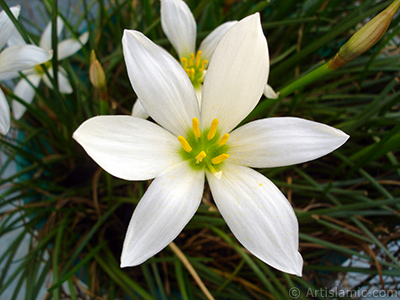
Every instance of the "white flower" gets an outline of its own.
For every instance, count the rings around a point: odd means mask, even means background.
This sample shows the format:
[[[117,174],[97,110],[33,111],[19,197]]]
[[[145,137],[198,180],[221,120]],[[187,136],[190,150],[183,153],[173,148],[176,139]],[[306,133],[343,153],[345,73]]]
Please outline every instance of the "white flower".
[[[175,49],[179,57],[181,64],[191,81],[195,89],[198,101],[201,102],[201,95],[202,87],[208,65],[216,46],[222,37],[238,21],[225,22],[212,31],[201,43],[198,50],[196,52],[196,45],[197,28],[195,19],[187,4],[181,0],[161,0],[161,24],[164,32]],[[145,110],[138,99],[135,103],[131,114],[136,117],[147,118],[149,115]]]
[[[8,47],[1,51],[0,56],[0,80],[5,80],[13,78],[17,75],[19,71],[25,70],[31,68],[36,65],[45,62],[51,58],[51,52],[32,45],[15,45],[17,46]],[[0,51],[4,47],[12,35],[14,26],[12,22],[3,10],[0,14]],[[0,88],[0,134],[6,134],[10,127],[10,113],[7,101],[4,94]],[[15,17],[19,17],[20,7],[16,6],[10,8],[10,9]]]
[[[315,159],[334,150],[344,143],[348,137],[345,133],[326,125],[297,118],[272,118],[255,121],[232,131],[249,113],[256,105],[263,93],[269,70],[269,58],[267,44],[261,28],[259,13],[241,20],[225,34],[216,48],[205,78],[200,110],[193,86],[181,66],[164,50],[137,31],[125,31],[123,39],[123,50],[130,80],[145,109],[158,124],[132,116],[98,116],[85,121],[74,133],[74,137],[100,166],[113,175],[126,180],[145,180],[155,178],[134,211],[125,239],[121,259],[121,267],[138,265],[157,253],[174,240],[195,213],[201,201],[206,176],[216,204],[231,230],[243,246],[264,262],[282,271],[301,276],[303,261],[298,249],[298,223],[294,212],[287,199],[271,181],[249,167],[264,168],[290,165]]]
[[[194,87],[198,101],[201,105],[202,86],[209,62],[216,47],[222,37],[238,21],[225,22],[212,31],[200,44],[198,51],[196,51],[196,45],[197,27],[195,19],[187,4],[182,0],[161,0],[161,23],[163,31],[177,52],[182,66],[189,77]],[[132,108],[132,116],[138,117],[146,119],[150,116],[143,107],[139,97]],[[266,83],[264,93],[265,97],[272,99],[278,98],[278,94]]]
[[[35,94],[35,89],[39,86],[41,79],[49,88],[53,88],[52,83],[44,71],[41,65],[38,65],[33,68],[24,72],[26,79],[22,78],[17,84],[14,90],[14,94],[23,100],[27,104],[31,103]],[[60,61],[71,56],[80,50],[84,44],[88,41],[89,33],[85,32],[77,39],[70,38],[59,42],[57,47],[58,53],[58,61]],[[59,92],[67,94],[72,93],[72,88],[67,77],[66,71],[60,66],[58,66],[57,74],[59,86]],[[51,21],[46,27],[40,39],[39,46],[43,49],[51,51],[52,47],[52,26]],[[26,110],[26,106],[15,100],[13,100],[12,105],[14,116],[17,119],[21,118]],[[16,33],[9,42],[10,45],[25,44],[24,40]],[[57,16],[57,33],[59,37],[64,27],[64,24],[61,18]],[[51,63],[49,60],[45,65],[45,66],[50,76],[54,76],[54,71]]]

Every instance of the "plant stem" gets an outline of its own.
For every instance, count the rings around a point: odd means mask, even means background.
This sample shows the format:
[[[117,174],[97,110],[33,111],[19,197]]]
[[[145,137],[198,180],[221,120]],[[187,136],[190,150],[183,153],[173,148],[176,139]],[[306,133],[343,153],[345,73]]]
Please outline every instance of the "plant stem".
[[[328,63],[326,63],[309,73],[293,82],[284,88],[280,91],[279,92],[279,97],[282,98],[294,92],[315,81],[329,73],[333,71],[335,71],[328,66]]]
[[[175,243],[171,242],[169,245],[171,249],[178,257],[180,259],[201,289],[205,295],[209,300],[215,300],[215,299],[208,290],[199,276],[182,251],[177,247]]]

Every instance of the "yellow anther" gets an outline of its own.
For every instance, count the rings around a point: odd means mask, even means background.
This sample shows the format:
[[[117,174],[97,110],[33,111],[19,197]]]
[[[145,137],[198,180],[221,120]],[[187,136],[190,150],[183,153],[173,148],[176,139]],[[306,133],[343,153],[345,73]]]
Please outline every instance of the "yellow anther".
[[[205,68],[205,65],[208,64],[208,60],[203,60],[201,64],[201,67],[199,69],[200,72],[203,72]]]
[[[209,140],[213,139],[216,133],[219,121],[217,120],[219,119],[214,119],[211,124],[211,127],[207,136],[208,140]]]
[[[195,69],[193,68],[191,68],[190,71],[190,77],[193,81],[195,73]]]
[[[190,78],[191,74],[191,69],[187,68],[185,69],[184,69],[189,78]]]
[[[218,164],[227,159],[228,157],[229,159],[229,154],[224,154],[226,153],[222,154],[216,157],[211,160],[212,164]]]
[[[190,55],[189,66],[193,66],[194,65],[194,61],[195,57],[194,53],[191,53]]]
[[[184,58],[184,57],[180,59],[180,60],[183,65],[183,67],[185,70],[188,66],[188,62],[187,58]]]
[[[195,137],[199,138],[201,135],[201,133],[199,127],[199,121],[195,116],[192,120],[192,127]]]
[[[219,146],[223,146],[228,140],[230,135],[227,133],[223,135],[223,136],[218,143]]]
[[[201,151],[195,158],[196,158],[196,164],[198,164],[207,156],[205,151]]]
[[[192,150],[191,146],[189,144],[183,136],[179,136],[178,139],[181,144],[183,148],[186,152],[190,153]]]
[[[196,55],[195,66],[198,67],[200,66],[201,59],[200,57],[202,53],[202,51],[198,51]]]

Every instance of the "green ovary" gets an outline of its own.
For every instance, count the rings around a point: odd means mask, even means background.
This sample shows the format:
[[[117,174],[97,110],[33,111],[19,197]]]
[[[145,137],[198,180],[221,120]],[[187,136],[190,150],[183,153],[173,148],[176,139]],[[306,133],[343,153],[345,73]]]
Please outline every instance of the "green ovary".
[[[44,69],[48,70],[51,68],[52,64],[49,60],[48,62],[44,63],[44,67],[43,69],[43,66],[42,65],[38,65],[34,67],[35,71],[39,74],[41,75],[45,74],[45,73]]]
[[[209,129],[200,132],[199,127],[199,122],[197,118],[193,118],[193,127],[186,137],[180,136],[178,138],[182,146],[180,153],[185,161],[187,159],[192,167],[199,170],[206,168],[212,173],[214,174],[218,173],[222,164],[229,156],[227,153],[228,147],[226,143],[229,137],[229,133],[221,136],[217,129],[218,123],[218,119],[214,119]]]

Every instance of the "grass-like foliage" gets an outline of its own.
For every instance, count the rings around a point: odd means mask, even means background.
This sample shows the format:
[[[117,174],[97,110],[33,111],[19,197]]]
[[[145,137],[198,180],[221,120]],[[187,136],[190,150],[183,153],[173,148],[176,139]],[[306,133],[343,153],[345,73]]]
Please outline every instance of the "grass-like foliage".
[[[136,97],[129,82],[123,58],[121,40],[124,29],[137,29],[176,56],[160,26],[160,3],[156,0],[82,0],[62,7],[54,0],[44,0],[39,9],[45,24],[59,15],[64,20],[66,36],[78,37],[85,30],[89,30],[89,40],[82,50],[70,58],[59,62],[53,58],[53,67],[61,66],[66,70],[73,89],[73,94],[63,94],[42,84],[36,90],[36,97],[21,120],[12,121],[13,132],[0,138],[0,148],[9,156],[0,167],[1,180],[0,227],[1,239],[17,229],[19,233],[9,242],[8,249],[0,258],[0,295],[12,286],[15,290],[13,299],[36,299],[42,285],[49,289],[47,299],[208,299],[206,289],[216,299],[289,299],[288,291],[295,286],[302,292],[298,299],[312,298],[307,292],[337,286],[339,279],[344,287],[350,275],[364,279],[351,289],[369,288],[373,277],[378,289],[399,289],[395,279],[400,276],[399,250],[400,170],[398,158],[400,142],[400,88],[399,15],[395,16],[388,30],[375,46],[358,58],[328,75],[315,78],[313,82],[275,100],[263,98],[247,120],[275,116],[295,116],[324,123],[340,129],[351,136],[346,144],[331,154],[315,161],[295,166],[260,170],[278,186],[288,198],[295,210],[300,223],[300,251],[305,261],[303,277],[288,275],[271,268],[246,251],[233,236],[216,208],[207,185],[199,211],[171,246],[138,267],[120,269],[119,262],[124,236],[133,211],[150,182],[128,182],[113,177],[98,167],[72,138],[72,134],[81,123],[93,116],[101,114],[130,114]],[[392,1],[303,0],[269,1],[188,0],[198,25],[198,42],[222,22],[239,19],[259,11],[272,60],[269,84],[277,91],[282,90],[332,57],[360,26],[388,6]],[[107,82],[107,95],[101,94],[89,81],[90,54],[93,49],[104,70]],[[38,43],[41,31],[32,20],[20,16],[19,29],[22,35]],[[16,255],[24,240],[28,240],[29,252],[22,257]],[[12,89],[4,82],[2,87],[9,100],[13,98]],[[16,173],[8,177],[4,173],[15,162],[17,167]],[[360,265],[342,264],[348,259],[363,261]],[[313,298],[324,299],[326,295],[314,293]],[[8,5],[2,0],[0,4],[5,11]],[[198,274],[195,280],[189,266]]]

